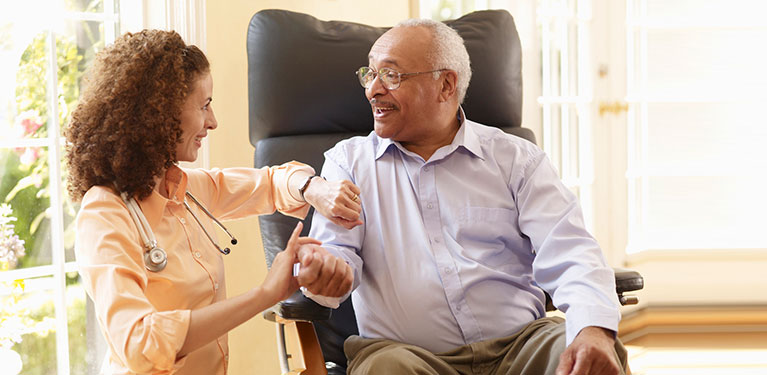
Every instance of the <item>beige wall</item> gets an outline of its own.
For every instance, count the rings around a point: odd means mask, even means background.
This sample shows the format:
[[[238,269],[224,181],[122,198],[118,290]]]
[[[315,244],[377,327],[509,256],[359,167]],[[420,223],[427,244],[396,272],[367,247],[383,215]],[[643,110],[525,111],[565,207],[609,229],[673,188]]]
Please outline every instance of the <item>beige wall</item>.
[[[391,25],[410,15],[410,0],[394,0],[386,3],[386,12],[380,11],[382,5],[381,1],[359,0],[288,0],[284,1],[222,0],[206,2],[207,53],[211,62],[214,81],[214,108],[220,127],[210,136],[210,167],[253,166],[253,147],[249,144],[248,130],[246,32],[251,16],[260,9],[277,8],[307,13],[323,20],[345,20],[380,26]],[[279,374],[273,324],[266,321],[259,315],[230,333],[230,373],[234,375],[245,374]],[[234,296],[260,283],[266,273],[257,218],[227,224],[231,231],[238,237],[239,243],[226,258],[227,286],[229,295]]]

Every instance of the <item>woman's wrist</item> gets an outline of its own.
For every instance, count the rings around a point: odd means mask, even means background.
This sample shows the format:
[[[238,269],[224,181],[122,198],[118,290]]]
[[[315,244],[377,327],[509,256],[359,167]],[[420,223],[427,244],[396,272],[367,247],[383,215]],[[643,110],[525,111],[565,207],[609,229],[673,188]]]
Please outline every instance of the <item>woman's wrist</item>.
[[[258,311],[263,311],[273,306],[279,301],[277,296],[274,291],[270,291],[265,288],[261,285],[253,288],[248,292],[248,298],[254,306],[258,306]]]
[[[306,196],[306,194],[315,179],[320,176],[314,175],[312,175],[307,177],[299,190],[299,193],[301,197],[304,201],[307,201]]]
[[[299,170],[290,175],[288,183],[288,188],[290,196],[297,201],[303,202],[304,200],[302,193],[302,190],[310,178],[314,177],[313,171]]]
[[[316,175],[318,176],[312,176],[309,180],[307,185],[303,191],[302,199],[306,202],[313,206],[317,199],[315,199],[322,184],[325,183],[325,179],[323,177]]]

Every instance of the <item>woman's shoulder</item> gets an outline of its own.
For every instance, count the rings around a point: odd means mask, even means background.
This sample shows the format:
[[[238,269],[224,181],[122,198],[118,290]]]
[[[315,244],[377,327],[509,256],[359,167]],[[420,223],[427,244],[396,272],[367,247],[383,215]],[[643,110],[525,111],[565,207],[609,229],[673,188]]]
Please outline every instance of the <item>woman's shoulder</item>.
[[[105,186],[96,185],[91,187],[83,196],[81,203],[80,211],[91,209],[102,209],[106,207],[113,206],[115,207],[124,206],[121,198],[113,188]]]

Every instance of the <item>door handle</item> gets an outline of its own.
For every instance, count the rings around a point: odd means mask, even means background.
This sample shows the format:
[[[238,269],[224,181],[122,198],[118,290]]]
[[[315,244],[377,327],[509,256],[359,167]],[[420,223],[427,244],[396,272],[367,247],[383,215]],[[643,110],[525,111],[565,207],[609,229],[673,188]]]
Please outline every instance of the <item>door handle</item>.
[[[628,111],[628,103],[623,101],[607,102],[599,102],[599,113],[600,117],[604,116],[606,112],[607,113],[614,114],[619,114]]]

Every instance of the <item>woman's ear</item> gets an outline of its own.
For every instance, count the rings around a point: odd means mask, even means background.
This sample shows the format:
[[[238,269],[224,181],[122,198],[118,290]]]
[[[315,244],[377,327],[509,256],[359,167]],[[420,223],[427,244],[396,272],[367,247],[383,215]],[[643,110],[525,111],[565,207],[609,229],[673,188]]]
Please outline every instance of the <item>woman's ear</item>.
[[[441,102],[447,102],[452,98],[457,95],[457,73],[452,70],[445,70],[442,75],[442,84],[440,92],[439,98]]]

